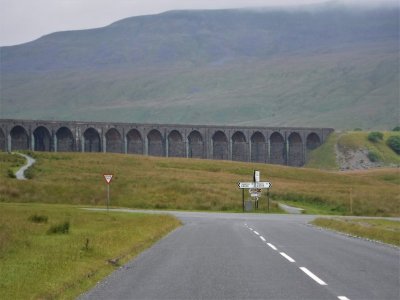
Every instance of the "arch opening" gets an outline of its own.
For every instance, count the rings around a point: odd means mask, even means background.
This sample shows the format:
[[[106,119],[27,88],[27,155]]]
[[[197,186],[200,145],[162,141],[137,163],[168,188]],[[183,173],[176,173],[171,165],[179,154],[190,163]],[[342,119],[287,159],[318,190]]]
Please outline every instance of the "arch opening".
[[[306,147],[309,151],[313,150],[317,148],[321,145],[321,142],[319,136],[315,133],[310,133],[307,137],[306,143]]]
[[[300,166],[304,165],[303,144],[301,137],[297,132],[292,132],[294,133],[291,133],[288,139],[289,146],[288,161],[288,165],[293,166]]]
[[[2,129],[0,127],[0,151],[7,151],[6,146],[7,146],[6,144],[6,140],[5,135]]]
[[[11,151],[18,150],[29,150],[29,137],[26,130],[21,126],[18,125],[13,128],[10,132],[11,140]]]
[[[131,129],[127,134],[126,136],[127,138],[127,153],[136,154],[143,154],[143,140],[141,135],[139,131],[135,129]]]
[[[248,151],[247,147],[246,138],[243,132],[238,131],[233,134],[232,139],[232,160],[235,161],[247,161],[248,159]]]
[[[163,139],[161,133],[157,130],[153,129],[147,136],[148,140],[148,154],[152,156],[164,156],[165,154],[163,142]]]
[[[36,128],[33,133],[34,139],[34,151],[50,151],[51,147],[51,137],[49,132],[47,128],[41,126],[37,128]]]
[[[252,135],[251,140],[251,161],[253,162],[257,162],[266,163],[267,161],[267,156],[266,141],[264,135],[260,132],[256,132]]]
[[[198,131],[193,131],[189,134],[188,139],[188,157],[193,158],[204,158],[204,144],[202,136]]]
[[[270,163],[273,164],[279,164],[284,165],[286,161],[286,153],[285,144],[283,136],[279,133],[278,132],[274,132],[270,137]]]
[[[222,131],[218,131],[213,135],[212,139],[213,143],[213,159],[224,160],[225,160],[229,159],[228,142],[226,135]]]
[[[101,152],[101,141],[99,133],[93,128],[88,128],[84,133],[84,151],[87,152]]]
[[[106,152],[117,153],[122,153],[122,139],[121,135],[117,129],[113,128],[112,128],[107,131],[105,136],[106,140]]]
[[[173,130],[168,136],[168,156],[171,157],[185,157],[185,147],[181,133],[176,130]]]
[[[75,147],[74,139],[73,135],[70,129],[66,127],[62,127],[57,130],[56,134],[57,146],[57,151],[60,152],[70,152],[74,151],[74,145]]]

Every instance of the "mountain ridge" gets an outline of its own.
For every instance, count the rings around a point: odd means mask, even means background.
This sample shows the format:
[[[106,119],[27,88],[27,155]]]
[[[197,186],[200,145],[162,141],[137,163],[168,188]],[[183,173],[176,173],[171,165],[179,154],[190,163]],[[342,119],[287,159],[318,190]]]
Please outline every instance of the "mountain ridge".
[[[1,118],[13,118],[145,122],[278,126],[319,126],[349,129],[357,127],[391,129],[399,123],[397,113],[399,96],[398,21],[399,8],[387,8],[359,11],[337,8],[314,11],[264,11],[250,12],[246,10],[172,11],[156,15],[127,18],[97,29],[55,33],[26,44],[0,48]]]

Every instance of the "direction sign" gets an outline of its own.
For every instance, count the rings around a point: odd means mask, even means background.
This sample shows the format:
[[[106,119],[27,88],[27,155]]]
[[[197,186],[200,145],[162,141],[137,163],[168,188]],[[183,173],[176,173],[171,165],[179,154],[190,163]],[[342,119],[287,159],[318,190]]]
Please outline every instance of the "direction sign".
[[[256,183],[255,187],[260,189],[265,188],[269,188],[271,187],[271,183],[269,182],[256,182]]]
[[[271,183],[269,182],[238,182],[238,187],[242,189],[250,189],[257,188],[261,189],[265,188],[269,188],[271,187]]]
[[[238,187],[242,189],[249,188],[255,188],[255,183],[253,182],[238,182]]]
[[[105,179],[107,184],[110,184],[111,181],[113,176],[112,174],[105,174],[103,175]]]
[[[254,176],[253,177],[255,182],[259,182],[260,180],[260,171],[255,170],[254,172]]]

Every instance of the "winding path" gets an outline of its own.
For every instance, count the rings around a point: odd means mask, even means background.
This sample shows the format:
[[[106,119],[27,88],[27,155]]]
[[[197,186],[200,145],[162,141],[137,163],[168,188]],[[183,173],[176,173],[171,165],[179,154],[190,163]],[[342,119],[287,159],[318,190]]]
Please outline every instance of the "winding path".
[[[17,171],[15,175],[16,175],[16,179],[21,180],[25,180],[27,179],[24,174],[26,170],[36,162],[37,161],[33,158],[27,155],[20,153],[14,153],[23,157],[27,160],[27,163]]]

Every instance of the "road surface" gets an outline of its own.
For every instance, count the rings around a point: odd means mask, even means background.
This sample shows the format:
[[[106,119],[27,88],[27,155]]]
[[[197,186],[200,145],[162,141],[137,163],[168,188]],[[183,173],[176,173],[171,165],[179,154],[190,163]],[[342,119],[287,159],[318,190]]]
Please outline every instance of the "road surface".
[[[368,300],[399,299],[399,269],[400,257],[399,248],[355,238],[316,228],[307,224],[313,217],[301,215],[274,215],[171,212],[183,221],[184,226],[178,228],[134,260],[113,273],[93,289],[79,299],[279,299],[335,299]]]

